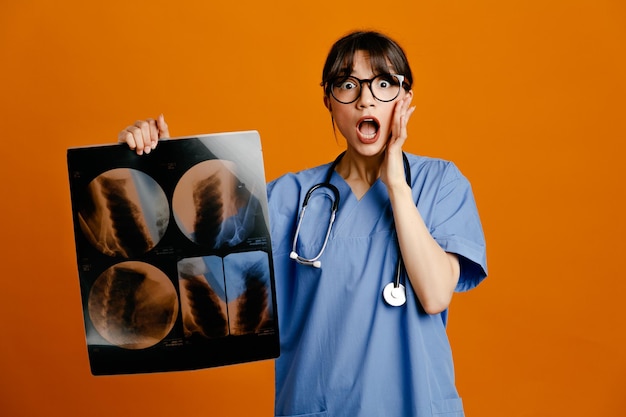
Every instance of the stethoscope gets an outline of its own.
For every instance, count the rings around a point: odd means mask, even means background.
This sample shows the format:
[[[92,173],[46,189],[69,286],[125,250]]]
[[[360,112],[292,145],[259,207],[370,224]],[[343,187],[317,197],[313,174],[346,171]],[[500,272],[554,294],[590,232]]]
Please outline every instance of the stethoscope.
[[[328,169],[324,182],[315,185],[308,190],[303,201],[299,216],[293,241],[292,250],[290,254],[290,258],[303,265],[312,266],[316,268],[321,268],[321,261],[319,260],[326,248],[339,205],[340,197],[339,191],[330,181],[337,165],[345,154],[345,150],[337,157]],[[328,226],[322,246],[318,254],[311,258],[306,258],[299,255],[296,250],[299,233],[303,218],[311,195],[318,190],[323,188],[328,190],[333,194],[331,212]],[[390,306],[401,306],[405,304],[406,300],[406,288],[400,281],[402,273],[403,265],[402,257],[398,248],[398,260],[394,280],[386,285],[383,290],[383,298]],[[411,185],[411,175],[409,162],[403,151],[403,159],[406,181],[409,186]]]

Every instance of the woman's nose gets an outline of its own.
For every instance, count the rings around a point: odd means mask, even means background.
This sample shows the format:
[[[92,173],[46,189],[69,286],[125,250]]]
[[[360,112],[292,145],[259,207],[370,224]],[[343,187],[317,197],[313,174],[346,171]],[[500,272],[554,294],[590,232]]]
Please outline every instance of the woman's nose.
[[[365,107],[373,105],[376,101],[371,89],[371,85],[368,81],[367,86],[363,85],[362,83],[359,97],[357,101],[357,105]]]

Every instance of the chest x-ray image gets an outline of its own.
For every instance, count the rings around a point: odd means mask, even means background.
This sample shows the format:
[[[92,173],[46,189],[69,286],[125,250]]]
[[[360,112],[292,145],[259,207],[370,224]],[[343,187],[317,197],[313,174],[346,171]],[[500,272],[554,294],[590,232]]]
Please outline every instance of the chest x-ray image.
[[[79,218],[81,230],[92,245],[105,254],[112,256],[117,255],[128,258],[142,255],[156,246],[165,233],[169,220],[169,206],[165,193],[151,177],[140,171],[127,168],[117,168],[102,173],[91,181],[79,203]]]
[[[268,220],[264,169],[259,136],[255,130],[163,140],[150,156],[139,156],[122,145],[107,145],[68,149],[67,155],[78,274],[90,367],[93,375],[178,371],[226,365],[278,357],[279,351],[274,281]]]
[[[274,314],[271,304],[271,284],[268,265],[269,260],[267,254],[262,251],[248,251],[246,252],[232,253],[223,258],[213,256],[183,259],[178,263],[184,329],[187,337],[201,340],[224,336],[228,334],[234,335],[253,334],[271,330]]]
[[[171,331],[177,316],[179,304],[174,286],[165,274],[157,268],[147,263],[132,261],[117,264],[106,270],[98,277],[91,289],[88,301],[89,316],[98,334],[112,344],[127,349],[141,349],[150,347],[161,341]],[[96,334],[88,335],[88,340]]]
[[[251,192],[243,181],[237,176],[237,165],[230,161],[220,160],[211,160],[202,162],[189,169],[181,178],[176,187],[173,198],[173,211],[176,222],[181,231],[191,240],[199,244],[206,245],[215,249],[237,246],[248,238],[255,228],[257,216],[260,212],[260,205],[258,200]]]

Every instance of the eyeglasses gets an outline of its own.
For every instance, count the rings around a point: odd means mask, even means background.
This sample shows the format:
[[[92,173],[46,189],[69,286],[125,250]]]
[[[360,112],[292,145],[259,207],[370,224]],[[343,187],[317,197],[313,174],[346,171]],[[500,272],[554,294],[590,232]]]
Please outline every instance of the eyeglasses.
[[[367,83],[372,94],[375,99],[382,102],[390,102],[397,98],[403,85],[405,76],[396,74],[380,74],[375,77],[370,79],[359,79],[353,76],[341,77],[332,80],[330,91],[332,96],[339,102],[345,104],[349,104],[355,101],[361,96],[363,83]]]

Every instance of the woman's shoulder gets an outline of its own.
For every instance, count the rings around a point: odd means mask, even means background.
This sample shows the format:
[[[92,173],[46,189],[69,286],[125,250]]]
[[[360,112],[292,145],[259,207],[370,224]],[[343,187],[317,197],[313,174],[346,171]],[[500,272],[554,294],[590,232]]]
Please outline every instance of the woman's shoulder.
[[[451,179],[459,178],[463,176],[454,162],[441,158],[418,155],[405,152],[411,170],[417,173],[449,177]]]
[[[299,194],[299,190],[309,188],[313,185],[323,181],[329,168],[330,164],[326,164],[315,167],[304,169],[300,171],[287,173],[269,182],[267,186],[268,190],[268,195],[278,194],[282,195],[286,192]]]
[[[294,219],[296,218],[304,196],[313,185],[323,182],[330,164],[307,169],[292,173],[287,173],[269,182],[267,186],[268,204],[271,220],[272,235],[277,239],[281,239],[286,236],[290,236],[294,233],[291,229],[294,225]]]

